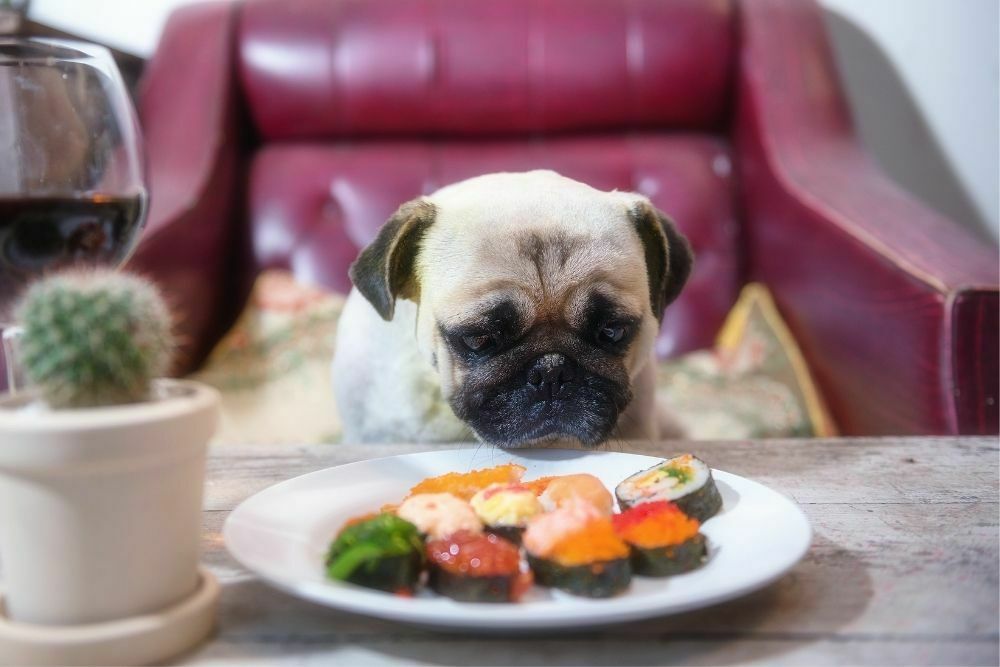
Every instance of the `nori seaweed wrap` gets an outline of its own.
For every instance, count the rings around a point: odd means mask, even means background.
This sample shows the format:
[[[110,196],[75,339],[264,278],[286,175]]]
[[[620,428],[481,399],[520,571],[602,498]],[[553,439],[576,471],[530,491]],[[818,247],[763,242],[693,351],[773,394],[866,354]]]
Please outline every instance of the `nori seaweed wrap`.
[[[685,454],[665,461],[633,475],[623,481],[616,487],[615,493],[622,511],[642,503],[656,501],[669,501],[675,503],[684,513],[700,522],[706,521],[721,510],[723,502],[707,463],[690,454]]]
[[[700,567],[705,561],[707,554],[706,540],[699,530],[700,524],[697,520],[687,516],[674,504],[664,501],[657,501],[640,504],[611,518],[616,532],[630,547],[632,568],[636,574],[654,577],[661,577],[685,573]]]
[[[522,571],[520,567],[520,556],[518,548],[509,542],[494,535],[462,531],[449,537],[428,542],[426,549],[430,568],[429,575],[429,584],[432,589],[445,596],[462,602],[515,602],[531,584],[531,573]]]
[[[534,575],[535,582],[543,586],[559,589],[578,596],[594,598],[603,598],[612,597],[626,590],[630,585],[632,573],[629,558],[600,561],[577,565],[564,565],[557,561],[534,556],[529,553],[527,559]]]
[[[626,590],[631,582],[630,548],[616,535],[610,519],[602,515],[600,511],[582,500],[570,501],[555,511],[538,517],[529,523],[523,541],[528,560],[538,584],[559,589],[575,595],[596,598],[610,597]]]

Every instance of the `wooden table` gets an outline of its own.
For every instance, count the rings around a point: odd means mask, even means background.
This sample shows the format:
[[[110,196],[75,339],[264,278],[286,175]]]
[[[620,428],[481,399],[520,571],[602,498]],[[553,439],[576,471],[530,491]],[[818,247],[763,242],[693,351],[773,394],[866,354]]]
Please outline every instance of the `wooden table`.
[[[239,501],[272,484],[312,470],[366,458],[427,450],[427,446],[299,446],[216,449],[210,461],[205,514],[205,561],[224,583],[217,637],[182,660],[189,664],[287,665],[423,663],[451,665],[552,665],[715,664],[998,664],[998,441],[994,438],[886,438],[635,445],[636,453],[660,454],[681,449],[692,450],[718,468],[755,479],[793,498],[804,508],[815,530],[814,542],[804,561],[778,582],[750,596],[701,611],[587,632],[500,636],[437,633],[327,609],[270,589],[236,564],[226,553],[219,531],[227,514]]]

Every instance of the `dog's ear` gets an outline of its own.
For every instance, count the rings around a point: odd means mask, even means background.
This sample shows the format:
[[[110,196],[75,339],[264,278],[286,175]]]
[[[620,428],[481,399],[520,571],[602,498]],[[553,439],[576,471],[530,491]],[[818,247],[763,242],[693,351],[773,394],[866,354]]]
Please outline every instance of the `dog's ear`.
[[[661,319],[666,306],[676,299],[689,278],[694,259],[693,253],[689,242],[676,228],[673,222],[663,213],[644,200],[640,200],[630,210],[630,216],[644,248],[652,311],[657,318]]]
[[[426,231],[435,219],[435,206],[426,199],[419,198],[403,204],[381,227],[374,241],[363,250],[350,268],[349,275],[360,293],[369,301],[384,320],[390,321],[393,317],[396,298],[416,299],[419,295],[419,282],[414,274],[416,257],[420,243]]]

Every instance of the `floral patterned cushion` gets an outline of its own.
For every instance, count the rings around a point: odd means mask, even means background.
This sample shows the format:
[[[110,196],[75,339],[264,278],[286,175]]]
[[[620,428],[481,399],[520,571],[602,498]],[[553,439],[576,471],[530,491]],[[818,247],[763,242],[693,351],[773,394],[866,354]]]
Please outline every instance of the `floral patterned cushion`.
[[[289,272],[271,270],[259,275],[246,308],[230,332],[219,342],[201,370],[192,377],[218,388],[222,396],[222,421],[216,444],[331,443],[339,441],[340,429],[329,373],[338,319],[343,307],[344,297],[296,282]],[[659,396],[685,437],[703,439],[832,435],[836,432],[799,351],[763,285],[747,285],[730,314],[713,350],[699,351],[662,363],[658,371]]]
[[[685,436],[692,439],[732,439],[778,437],[829,437],[836,434],[836,430],[796,343],[780,316],[768,290],[761,284],[750,284],[744,287],[737,302],[730,312],[712,350],[698,351],[661,363],[658,372],[657,389],[661,405],[665,405]]]
[[[257,278],[245,309],[233,327],[216,346],[201,369],[191,376],[220,390],[222,417],[216,443],[311,443],[336,441],[340,435],[340,422],[335,406],[330,377],[330,364],[337,324],[344,302],[344,297],[297,283],[289,272],[268,270]]]

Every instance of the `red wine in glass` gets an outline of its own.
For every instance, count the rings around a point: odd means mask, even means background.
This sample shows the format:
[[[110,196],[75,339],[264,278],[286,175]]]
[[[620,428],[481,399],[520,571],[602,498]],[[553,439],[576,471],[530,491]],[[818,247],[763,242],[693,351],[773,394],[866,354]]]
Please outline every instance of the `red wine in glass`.
[[[133,250],[146,217],[148,197],[145,185],[142,143],[135,111],[113,59],[104,47],[68,40],[0,38],[0,327],[4,332],[5,362],[17,372],[13,304],[31,280],[45,273],[72,266],[120,266]],[[17,376],[8,369],[8,379]]]
[[[120,197],[95,195],[77,198],[58,197],[0,198],[0,301],[13,301],[32,277],[41,272],[77,265],[117,265],[129,255],[144,217],[146,203],[144,196]]]

